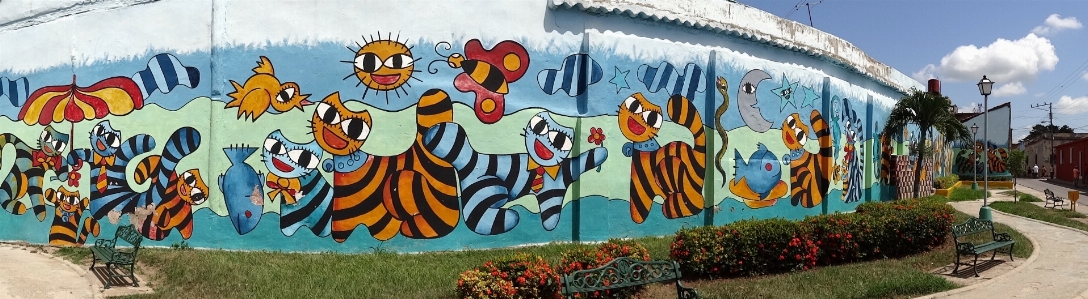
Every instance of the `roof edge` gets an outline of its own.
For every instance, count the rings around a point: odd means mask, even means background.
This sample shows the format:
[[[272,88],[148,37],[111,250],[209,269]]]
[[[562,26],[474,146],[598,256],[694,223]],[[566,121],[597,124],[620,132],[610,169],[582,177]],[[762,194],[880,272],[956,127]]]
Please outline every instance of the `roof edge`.
[[[548,7],[552,9],[562,8],[586,11],[592,13],[615,14],[665,23],[672,23],[682,26],[718,33],[722,33],[818,57],[841,66],[872,79],[880,84],[905,94],[913,88],[925,90],[921,83],[897,70],[874,59],[847,41],[812,27],[742,4],[723,0],[549,0]]]

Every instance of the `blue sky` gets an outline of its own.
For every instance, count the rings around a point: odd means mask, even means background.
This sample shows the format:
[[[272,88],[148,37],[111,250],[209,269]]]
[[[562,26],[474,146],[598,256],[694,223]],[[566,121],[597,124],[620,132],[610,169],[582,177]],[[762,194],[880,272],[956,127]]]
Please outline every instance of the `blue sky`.
[[[1030,108],[1033,104],[1053,102],[1054,125],[1068,125],[1078,132],[1088,132],[1088,27],[1088,1],[1076,0],[989,1],[975,0],[938,1],[934,0],[738,0],[743,3],[804,24],[809,24],[808,11],[803,3],[820,3],[811,7],[813,27],[847,40],[874,58],[922,82],[932,76],[942,80],[942,92],[963,110],[969,110],[972,104],[981,105],[983,99],[976,85],[984,74],[996,83],[989,100],[989,108],[1010,101],[1013,109],[1012,122],[1014,143],[1027,134],[1031,126],[1048,120],[1046,111]]]

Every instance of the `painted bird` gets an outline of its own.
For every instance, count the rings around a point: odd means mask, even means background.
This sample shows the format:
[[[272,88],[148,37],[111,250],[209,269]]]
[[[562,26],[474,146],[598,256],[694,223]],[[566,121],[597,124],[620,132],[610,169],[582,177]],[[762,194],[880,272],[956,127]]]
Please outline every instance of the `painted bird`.
[[[310,94],[301,94],[299,86],[294,82],[286,82],[281,84],[274,74],[273,65],[267,57],[261,56],[257,63],[257,67],[253,68],[254,74],[242,85],[232,80],[230,82],[236,91],[227,95],[234,99],[227,104],[226,108],[238,107],[237,118],[242,119],[249,118],[254,121],[267,111],[277,114],[290,111],[293,107],[303,111],[303,106],[313,104],[307,100]]]

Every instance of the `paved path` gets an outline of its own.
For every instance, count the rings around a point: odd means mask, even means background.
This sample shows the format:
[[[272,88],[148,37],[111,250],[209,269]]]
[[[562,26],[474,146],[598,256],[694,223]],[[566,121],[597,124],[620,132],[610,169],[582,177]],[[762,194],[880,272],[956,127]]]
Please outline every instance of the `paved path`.
[[[6,244],[0,244],[0,286],[0,298],[94,298],[94,293],[91,283],[83,274],[60,260],[39,252],[31,252],[36,249],[21,246]]]
[[[951,296],[955,298],[976,298],[980,299],[1011,298],[1076,298],[1088,289],[1088,234],[1082,231],[1058,227],[1016,216],[1010,216],[994,210],[993,215],[994,221],[1005,224],[1030,237],[1038,243],[1035,250],[1039,254],[1035,261],[1011,272],[995,278],[993,282],[987,285]],[[959,211],[976,216],[982,204],[980,201],[950,203]],[[1011,200],[1009,196],[993,196],[990,201]],[[1029,189],[1023,191],[1041,197],[1042,192]],[[1022,185],[1018,188],[1027,187]]]

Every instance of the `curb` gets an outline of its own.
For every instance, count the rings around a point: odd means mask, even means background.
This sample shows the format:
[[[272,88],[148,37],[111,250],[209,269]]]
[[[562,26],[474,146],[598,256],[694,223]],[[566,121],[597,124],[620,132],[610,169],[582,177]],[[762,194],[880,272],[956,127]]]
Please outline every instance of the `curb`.
[[[1022,234],[1032,243],[1033,247],[1032,253],[1024,263],[1017,267],[1007,272],[980,283],[934,294],[927,295],[919,297],[915,297],[914,299],[928,299],[946,297],[977,289],[992,284],[1001,278],[1021,271],[1025,268],[1033,263],[1038,257],[1039,248],[1037,241],[1027,234]],[[1034,221],[1038,220],[1018,216],[991,209],[994,212],[1008,216],[1017,217]],[[1088,295],[1088,291],[1080,295],[1082,296]],[[1083,232],[1088,236],[1088,232],[1077,230],[1078,231]]]

